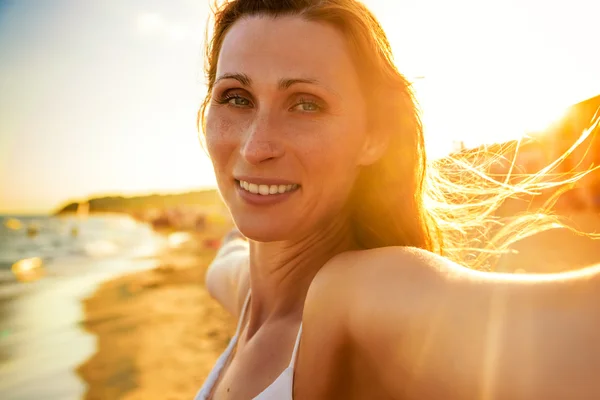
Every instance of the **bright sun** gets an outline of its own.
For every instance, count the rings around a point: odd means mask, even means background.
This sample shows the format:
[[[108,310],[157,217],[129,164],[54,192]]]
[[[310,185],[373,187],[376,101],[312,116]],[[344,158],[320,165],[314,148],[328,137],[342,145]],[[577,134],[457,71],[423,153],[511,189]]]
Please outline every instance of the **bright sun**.
[[[589,51],[593,45],[598,7],[594,2],[572,2],[567,5],[559,2],[544,2],[539,4],[532,0],[517,2],[483,2],[475,0],[461,0],[446,2],[434,0],[408,1],[365,0],[380,19],[390,41],[399,70],[408,76],[421,77],[414,82],[416,94],[423,112],[423,122],[430,153],[442,154],[452,150],[453,143],[461,141],[467,146],[506,141],[542,131],[562,116],[567,107],[600,93],[600,76],[597,71],[600,64],[600,52]]]
[[[517,99],[513,93],[502,96],[474,96],[479,88],[469,86],[468,82],[462,82],[461,92],[445,90],[442,84],[434,83],[427,85],[423,83],[415,84],[415,90],[422,112],[422,117],[428,151],[432,157],[444,156],[455,149],[458,143],[470,147],[516,139],[528,134],[538,134],[543,132],[553,123],[563,116],[568,105],[565,99],[560,97],[548,99],[541,95],[524,91]]]

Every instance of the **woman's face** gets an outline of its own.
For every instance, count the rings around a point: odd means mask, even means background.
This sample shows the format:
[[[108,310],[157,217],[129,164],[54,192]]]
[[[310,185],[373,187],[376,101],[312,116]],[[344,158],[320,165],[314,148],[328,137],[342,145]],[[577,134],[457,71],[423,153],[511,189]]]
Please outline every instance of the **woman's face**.
[[[348,51],[346,42],[340,32],[330,26],[296,17],[249,17],[236,22],[225,37],[218,60],[216,79],[206,119],[206,142],[213,164],[219,188],[239,229],[249,238],[260,241],[290,240],[323,228],[338,218],[346,218],[342,211],[349,196],[360,166],[373,162],[374,152],[367,133],[366,105],[360,89],[359,78]]]

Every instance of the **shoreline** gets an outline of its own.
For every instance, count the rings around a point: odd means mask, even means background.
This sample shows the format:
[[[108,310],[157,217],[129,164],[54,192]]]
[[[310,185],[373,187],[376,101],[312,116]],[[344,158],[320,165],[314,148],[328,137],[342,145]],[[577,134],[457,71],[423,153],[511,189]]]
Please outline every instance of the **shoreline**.
[[[190,234],[187,241],[156,256],[157,266],[149,270],[127,273],[101,283],[92,294],[82,301],[83,320],[80,328],[97,339],[96,350],[90,357],[78,366],[75,372],[87,385],[84,399],[90,400],[109,399],[192,399],[195,395],[234,332],[236,321],[210,297],[204,286],[204,274],[216,251],[213,238],[223,235]]]
[[[38,281],[27,283],[12,296],[3,297],[0,301],[0,308],[2,312],[3,336],[0,345],[0,377],[0,391],[12,399],[25,399],[41,397],[51,399],[72,399],[81,398],[86,390],[87,382],[75,373],[75,368],[96,352],[96,336],[87,331],[81,329],[81,322],[85,317],[82,300],[92,295],[103,282],[109,281],[121,273],[117,271],[127,264],[129,271],[138,271],[155,267],[155,261],[150,259],[139,259],[113,264],[114,269],[91,271],[85,274],[59,277],[51,276]]]

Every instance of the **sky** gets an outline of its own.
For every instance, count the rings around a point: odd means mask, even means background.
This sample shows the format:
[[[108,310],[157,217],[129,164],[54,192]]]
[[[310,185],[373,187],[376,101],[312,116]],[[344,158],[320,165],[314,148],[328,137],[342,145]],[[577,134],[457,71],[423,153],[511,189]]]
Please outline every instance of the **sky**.
[[[94,195],[117,194],[131,195],[158,192],[177,192],[215,186],[210,162],[201,148],[195,123],[196,111],[204,95],[203,60],[204,35],[211,2],[203,0],[114,0],[92,1],[70,0],[0,0],[0,213],[48,212],[70,200],[81,200]],[[430,154],[439,155],[450,150],[453,142],[461,140],[473,145],[513,138],[542,127],[569,105],[600,93],[600,53],[595,42],[600,5],[594,0],[549,1],[535,0],[366,0],[367,4],[380,20],[392,44],[399,69],[414,82],[423,115]]]

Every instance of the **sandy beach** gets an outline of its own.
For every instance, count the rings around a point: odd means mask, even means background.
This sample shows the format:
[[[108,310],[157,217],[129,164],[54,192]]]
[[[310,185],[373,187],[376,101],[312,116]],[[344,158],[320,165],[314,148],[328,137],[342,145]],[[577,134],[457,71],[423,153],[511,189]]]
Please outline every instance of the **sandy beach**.
[[[126,275],[105,283],[84,304],[86,318],[84,328],[97,336],[97,352],[78,368],[78,372],[88,385],[86,400],[114,399],[175,400],[192,399],[227,343],[235,328],[233,319],[209,296],[203,284],[205,269],[215,255],[215,249],[204,246],[203,237],[197,236],[183,247],[169,250],[160,256],[160,266],[152,270]],[[562,230],[554,230],[528,239],[514,247],[520,252],[506,256],[500,261],[499,270],[522,268],[530,272],[553,272],[600,263],[600,242]],[[587,232],[600,232],[600,213],[582,213],[572,215],[572,221]]]
[[[195,235],[185,245],[167,250],[159,256],[159,266],[151,270],[129,274],[102,284],[94,295],[84,301],[85,320],[83,328],[97,336],[97,352],[76,371],[89,384],[85,399],[192,399],[233,333],[235,321],[210,297],[203,284],[206,268],[215,255],[214,247],[207,246],[203,235]]]

